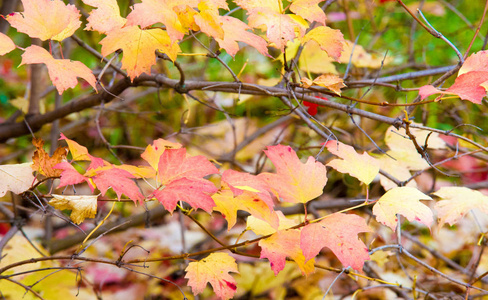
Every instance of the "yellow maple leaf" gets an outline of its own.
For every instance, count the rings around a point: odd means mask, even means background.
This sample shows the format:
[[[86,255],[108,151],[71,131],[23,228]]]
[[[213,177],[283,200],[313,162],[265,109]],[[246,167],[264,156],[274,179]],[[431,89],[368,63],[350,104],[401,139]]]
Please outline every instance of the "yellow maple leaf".
[[[311,22],[318,22],[325,26],[326,17],[324,11],[317,5],[324,0],[294,0],[290,6],[290,10],[296,14]]]
[[[228,273],[231,272],[238,273],[237,265],[234,258],[226,253],[213,253],[197,262],[190,262],[188,266],[185,270],[188,273],[184,276],[189,280],[187,285],[191,286],[194,294],[198,294],[202,292],[208,283],[210,283],[216,295],[223,299],[228,299],[232,298],[236,291],[236,280]]]
[[[22,61],[20,65],[27,64],[37,64],[41,63],[46,64],[50,78],[60,95],[68,88],[73,88],[78,84],[77,77],[84,78],[96,91],[96,79],[91,70],[81,62],[77,61],[72,61],[68,59],[55,59],[48,51],[41,47],[32,44],[30,47],[26,48],[24,53],[22,55]]]
[[[82,195],[72,196],[52,194],[53,198],[48,203],[55,208],[61,210],[72,210],[70,217],[74,223],[79,224],[83,222],[85,218],[95,218],[97,211],[97,201],[98,195]]]
[[[340,157],[342,159],[334,159],[326,165],[329,166],[342,173],[347,173],[356,178],[367,185],[370,184],[379,172],[379,162],[374,158],[370,156],[365,152],[361,155],[356,152],[353,147],[344,144],[338,141],[329,141],[326,145],[327,149],[332,153]]]
[[[85,30],[92,30],[97,31],[101,33],[106,33],[120,28],[126,23],[126,19],[120,16],[120,10],[118,4],[116,0],[81,0],[86,4],[97,8],[90,11],[90,15],[87,19],[88,23],[85,28]]]
[[[79,11],[75,6],[70,4],[66,5],[62,0],[21,0],[25,11],[21,13],[18,12],[8,15],[6,19],[12,27],[16,28],[20,32],[26,33],[33,38],[38,38],[44,41],[49,39],[54,40],[61,41],[70,36],[78,29],[81,24]]]
[[[126,70],[131,80],[143,73],[150,74],[150,69],[156,62],[156,58],[155,51],[157,50],[166,54],[170,59],[175,60],[177,55],[181,50],[178,44],[172,42],[167,32],[161,29],[151,29],[143,30],[136,26],[127,26],[109,33],[100,43],[102,46],[101,52],[104,57],[119,49],[123,49],[122,68]]]
[[[343,35],[339,30],[335,30],[327,26],[320,26],[313,29],[306,34],[302,39],[302,44],[304,44],[311,40],[313,40],[317,42],[322,50],[326,51],[329,56],[338,61],[341,56],[341,52],[343,48],[343,44],[344,40]]]

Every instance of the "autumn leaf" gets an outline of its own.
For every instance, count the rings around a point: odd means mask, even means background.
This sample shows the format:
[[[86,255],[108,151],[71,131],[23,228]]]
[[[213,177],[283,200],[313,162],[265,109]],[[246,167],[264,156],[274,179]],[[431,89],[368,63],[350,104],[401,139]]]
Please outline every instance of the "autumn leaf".
[[[72,196],[52,194],[53,198],[48,203],[55,208],[61,210],[71,210],[70,218],[74,223],[79,224],[83,222],[85,218],[95,218],[97,211],[97,201],[98,195],[80,195]]]
[[[85,30],[93,30],[105,34],[111,31],[119,29],[126,23],[126,19],[120,16],[120,10],[118,4],[116,0],[81,0],[86,4],[97,8],[90,11],[90,15],[87,19],[88,23],[85,28]]]
[[[466,73],[468,73],[474,71],[488,71],[488,50],[484,50],[486,51],[480,51],[476,53],[471,54],[464,62],[462,66],[459,70],[458,73],[458,77]]]
[[[333,154],[340,157],[342,159],[332,159],[327,165],[342,173],[347,173],[356,178],[367,185],[370,184],[379,172],[379,162],[374,158],[370,156],[365,152],[361,155],[356,152],[353,147],[344,144],[338,141],[328,141],[326,145],[327,149]]]
[[[383,66],[387,65],[393,61],[393,57],[384,55],[379,55],[374,53],[370,53],[365,50],[363,46],[348,40],[343,40],[343,50],[339,60],[340,63],[345,64],[349,64],[349,62],[353,65],[359,68],[370,68],[377,69]]]
[[[87,182],[88,183],[91,190],[94,191],[94,187],[92,183],[89,178],[84,176],[77,171],[70,163],[66,162],[62,162],[54,166],[54,169],[58,169],[63,171],[62,172],[60,176],[60,183],[57,188],[60,188],[65,186],[78,184],[83,182]]]
[[[41,63],[46,64],[50,78],[60,95],[68,88],[73,88],[78,84],[77,77],[84,78],[96,91],[96,79],[91,70],[81,62],[77,61],[71,61],[67,59],[54,59],[48,51],[41,47],[33,45],[25,49],[25,51],[22,55],[22,61],[20,65],[29,64],[37,64]]]
[[[324,11],[317,5],[324,0],[294,0],[290,6],[290,10],[296,14],[302,17],[310,22],[317,22],[325,26],[326,17]]]
[[[223,172],[221,179],[222,181],[229,185],[230,188],[235,196],[239,196],[246,191],[258,193],[257,194],[261,200],[262,199],[271,210],[274,205],[274,203],[269,192],[270,188],[267,183],[260,178],[260,177],[243,172],[239,172],[230,169]]]
[[[152,29],[142,30],[137,26],[127,26],[120,29],[108,32],[106,37],[100,43],[102,46],[101,52],[104,57],[119,49],[123,49],[122,68],[126,70],[131,80],[143,73],[151,74],[151,68],[156,62],[156,50],[166,54],[170,59],[174,61],[177,55],[181,50],[178,44],[172,42],[167,32],[161,29]]]
[[[182,4],[181,0],[164,0],[160,1],[156,0],[142,0],[142,2],[134,4],[133,9],[127,17],[127,22],[126,26],[140,25],[142,29],[160,22],[166,26],[166,30],[172,42],[174,43],[179,40],[181,40],[188,29],[182,24],[178,16],[177,9]],[[187,0],[183,3],[188,7],[197,7],[200,0]]]
[[[3,197],[9,190],[15,194],[20,194],[24,192],[30,188],[35,182],[35,177],[33,176],[32,163],[28,163],[16,164],[0,165],[0,178],[3,178],[0,181],[0,197]]]
[[[375,216],[377,221],[389,227],[393,230],[396,230],[396,226],[398,221],[397,214],[400,214],[404,216],[410,221],[417,221],[428,227],[430,227],[433,221],[433,214],[430,208],[418,201],[421,200],[431,200],[433,199],[414,188],[408,187],[396,187],[386,192],[375,204],[372,211]]]
[[[260,1],[236,0],[235,3],[240,6],[248,12],[248,23],[251,28],[261,28],[266,30],[268,41],[283,52],[288,41],[294,40],[297,31],[300,35],[304,34],[306,21],[296,15],[283,14],[283,7],[281,1],[269,0]]]
[[[153,141],[153,143],[147,146],[145,150],[141,155],[142,158],[149,163],[152,168],[157,171],[160,158],[163,153],[166,149],[178,149],[182,147],[182,145],[178,143],[174,143],[163,139],[158,139]]]
[[[264,39],[254,33],[247,31],[251,28],[248,25],[238,19],[228,16],[221,17],[222,27],[223,31],[226,33],[222,39],[218,38],[216,40],[221,48],[225,49],[228,54],[234,57],[239,49],[238,41],[243,42],[253,47],[259,51],[262,55],[269,56],[267,47],[267,43]]]
[[[199,26],[200,30],[210,36],[217,39],[224,39],[224,30],[222,26],[222,20],[219,14],[219,8],[223,9],[228,10],[228,6],[225,0],[201,0],[198,4],[198,13],[194,15],[194,19],[195,23]],[[226,33],[230,35],[230,32]],[[237,34],[233,32],[232,34]]]
[[[298,224],[296,220],[288,218],[280,211],[274,211],[278,217],[278,226],[269,222],[261,218],[258,218],[252,215],[249,216],[246,221],[247,225],[246,230],[252,230],[255,234],[264,236],[265,235],[270,235],[275,233],[279,230],[285,230],[290,228]]]
[[[305,203],[319,196],[323,193],[323,189],[327,181],[327,175],[325,166],[310,156],[305,164],[299,160],[294,150],[288,146],[276,145],[278,146],[269,146],[265,152],[268,157],[276,167],[277,173],[261,173],[257,177],[264,179],[268,184],[285,202],[300,203]]]
[[[315,262],[313,258],[307,261],[300,247],[300,229],[291,229],[287,230],[281,230],[277,232],[270,237],[259,241],[258,245],[262,248],[260,258],[267,258],[270,262],[271,268],[276,275],[282,270],[284,269],[286,262],[286,258],[288,257],[295,261],[302,272],[305,275],[311,274],[315,270],[314,263]]]
[[[302,44],[304,44],[311,40],[313,40],[319,44],[321,49],[327,52],[328,55],[337,61],[339,61],[343,47],[344,40],[343,35],[339,30],[334,30],[327,26],[319,26],[309,31],[302,39]]]
[[[104,196],[110,187],[114,190],[117,195],[118,199],[120,200],[122,193],[129,197],[128,198],[132,200],[136,203],[137,201],[141,202],[144,200],[144,196],[140,193],[139,189],[135,183],[131,178],[135,178],[132,174],[125,170],[114,167],[110,169],[97,172],[95,176],[91,178],[97,187],[101,192]]]
[[[188,273],[184,276],[189,280],[187,285],[191,286],[194,294],[198,294],[202,292],[208,283],[210,283],[216,295],[222,299],[229,299],[233,297],[236,291],[236,280],[228,273],[231,272],[238,273],[237,265],[234,258],[226,253],[213,253],[197,262],[190,262],[185,270]]]
[[[16,48],[16,46],[12,40],[6,35],[0,32],[0,55],[4,55],[10,52]]]
[[[203,156],[191,156],[187,157],[185,148],[179,149],[166,149],[161,156],[158,165],[158,180],[162,185],[162,189],[156,189],[153,194],[171,214],[176,207],[176,203],[181,200],[186,202],[195,208],[201,208],[210,214],[215,204],[210,195],[214,193],[218,190],[213,183],[203,178],[208,175],[218,173],[218,169]]]
[[[334,213],[319,222],[306,225],[302,228],[301,232],[300,245],[307,261],[319,254],[320,250],[324,247],[330,248],[346,269],[349,266],[356,270],[362,270],[363,265],[365,260],[369,260],[368,247],[358,238],[358,234],[362,232],[372,232],[364,219],[356,215],[339,213]]]
[[[32,169],[37,172],[47,177],[59,177],[62,171],[53,167],[62,161],[66,160],[66,156],[68,151],[68,147],[58,147],[55,151],[52,157],[43,149],[44,143],[42,139],[34,138],[32,142],[36,149],[32,158],[33,162]]]
[[[253,216],[262,220],[268,223],[273,227],[278,228],[279,222],[278,215],[272,210],[268,206],[260,197],[260,195],[256,193],[248,191],[243,191],[239,195],[235,196],[233,192],[228,187],[220,189],[222,190],[212,195],[212,198],[215,203],[214,211],[219,211],[227,221],[229,230],[235,225],[237,218],[237,211],[240,210],[249,212]]]
[[[61,41],[70,36],[78,29],[81,24],[79,11],[74,5],[70,4],[66,5],[62,0],[21,0],[25,11],[21,13],[18,12],[8,15],[6,19],[11,26],[33,38],[38,38],[44,41],[49,39],[54,40]]]
[[[473,209],[478,209],[482,211],[486,214],[488,214],[488,197],[482,194],[481,192],[464,187],[443,187],[433,194],[441,198],[441,201],[438,201],[435,206],[439,220],[439,227],[442,227],[446,223],[452,226],[461,220],[467,212]]]

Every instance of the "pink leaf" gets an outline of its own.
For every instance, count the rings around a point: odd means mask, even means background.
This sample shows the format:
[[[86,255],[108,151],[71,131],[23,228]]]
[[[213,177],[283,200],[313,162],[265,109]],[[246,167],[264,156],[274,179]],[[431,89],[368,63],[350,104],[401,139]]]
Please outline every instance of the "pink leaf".
[[[97,173],[93,180],[99,189],[102,193],[103,196],[110,187],[115,191],[119,200],[120,200],[122,194],[124,194],[128,197],[135,202],[144,200],[144,196],[140,193],[139,189],[133,180],[130,179],[135,177],[127,171],[122,169],[116,168],[111,168],[111,169],[100,171],[102,172]]]

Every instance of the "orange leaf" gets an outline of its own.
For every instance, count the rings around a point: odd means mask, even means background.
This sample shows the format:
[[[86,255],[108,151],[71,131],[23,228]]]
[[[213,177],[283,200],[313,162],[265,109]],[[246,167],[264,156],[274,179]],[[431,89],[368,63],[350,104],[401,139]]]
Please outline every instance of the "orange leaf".
[[[42,63],[46,64],[50,78],[60,95],[68,88],[73,88],[78,84],[77,77],[84,78],[96,91],[96,79],[91,70],[81,62],[77,61],[71,61],[68,59],[54,59],[48,51],[41,47],[33,45],[25,49],[25,51],[22,55],[22,61],[20,65],[27,64],[37,64]]]
[[[243,42],[257,49],[260,53],[264,55],[269,56],[267,46],[267,42],[262,38],[258,36],[251,32],[247,31],[250,27],[246,24],[238,19],[228,16],[221,17],[222,24],[222,28],[225,33],[223,39],[217,38],[216,39],[220,47],[226,50],[229,55],[233,56],[238,52],[239,48],[237,41]]]
[[[299,160],[294,150],[288,146],[276,145],[278,146],[269,146],[265,152],[268,157],[276,167],[277,174],[267,173],[258,174],[258,177],[263,178],[271,188],[275,190],[280,197],[286,202],[299,203],[305,203],[319,196],[323,193],[323,189],[327,181],[327,175],[325,166],[310,156],[305,164]]]
[[[338,61],[341,56],[341,52],[343,48],[344,39],[342,33],[338,30],[331,29],[330,27],[324,26],[320,26],[315,28],[310,31],[304,36],[302,40],[302,44],[304,44],[311,40],[313,40],[317,42],[322,50],[326,51],[329,56]]]
[[[178,149],[182,147],[182,145],[178,143],[174,143],[163,139],[154,140],[152,144],[147,146],[145,150],[141,155],[142,158],[147,161],[154,170],[158,171],[158,164],[161,156],[166,149]]]
[[[6,18],[12,27],[16,28],[20,32],[26,33],[33,38],[38,38],[44,41],[49,39],[54,40],[61,41],[70,36],[78,29],[81,24],[79,11],[73,4],[66,5],[60,0],[21,0],[25,11],[21,13],[17,12],[9,15]]]
[[[87,19],[88,23],[84,30],[93,30],[105,34],[108,32],[121,28],[126,23],[126,19],[120,16],[120,10],[118,4],[116,0],[81,0],[86,4],[97,8],[90,11],[90,15]]]
[[[32,142],[37,150],[34,152],[32,169],[37,172],[47,177],[59,177],[63,171],[54,168],[54,166],[63,161],[65,161],[68,150],[68,147],[58,147],[51,158],[43,148],[45,142],[41,139],[34,138]]]
[[[317,5],[324,0],[294,0],[290,6],[290,10],[296,14],[311,22],[317,22],[325,25],[326,18],[325,14],[322,9]]]
[[[194,294],[198,294],[202,292],[208,283],[210,283],[216,295],[222,299],[229,299],[233,297],[236,291],[236,280],[228,273],[231,272],[238,273],[237,265],[234,258],[226,253],[213,253],[197,262],[190,262],[188,266],[185,270],[188,273],[184,276],[189,280],[187,285],[191,286]]]
[[[346,86],[343,81],[343,79],[336,75],[332,74],[322,74],[313,80],[312,83],[315,85],[321,86],[326,88],[339,95],[341,94],[341,88],[345,87]]]
[[[16,47],[13,41],[6,35],[0,32],[0,55],[3,55],[8,53],[15,49]]]
[[[289,257],[296,262],[303,274],[308,275],[314,271],[314,259],[306,260],[300,247],[300,229],[291,229],[289,230],[281,230],[277,232],[270,237],[259,241],[258,245],[262,248],[260,258],[268,258],[272,269],[276,275],[282,270],[284,269],[286,261],[286,257]]]
[[[119,49],[123,49],[122,68],[127,70],[129,76],[132,80],[143,73],[151,74],[151,66],[156,63],[156,58],[155,51],[158,50],[168,55],[168,57],[174,61],[176,59],[177,53],[181,51],[177,43],[173,43],[170,39],[166,31],[159,29],[154,29],[142,30],[137,26],[128,26],[108,33],[108,34],[100,43],[102,46],[101,52],[104,57]]]
[[[369,260],[368,247],[359,239],[357,235],[362,232],[372,232],[364,219],[356,215],[339,213],[335,213],[328,216],[320,222],[309,224],[303,227],[301,231],[301,235],[300,244],[307,261],[316,256],[324,246],[331,249],[345,268],[351,266],[354,270],[362,270],[363,265],[365,260]]]

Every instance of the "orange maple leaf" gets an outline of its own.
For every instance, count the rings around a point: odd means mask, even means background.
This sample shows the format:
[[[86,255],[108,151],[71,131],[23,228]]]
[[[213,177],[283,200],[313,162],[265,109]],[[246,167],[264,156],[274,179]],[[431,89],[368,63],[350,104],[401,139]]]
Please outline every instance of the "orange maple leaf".
[[[96,79],[92,72],[89,68],[79,61],[71,61],[68,59],[55,59],[48,51],[41,47],[33,45],[25,49],[25,51],[22,55],[22,61],[20,65],[27,64],[37,64],[42,63],[46,64],[50,78],[60,95],[68,88],[73,88],[78,84],[77,77],[84,78],[96,91]]]
[[[81,24],[79,11],[73,4],[66,5],[62,0],[21,0],[25,11],[21,13],[17,12],[9,15],[6,18],[12,27],[16,28],[20,32],[26,33],[33,38],[38,38],[44,41],[49,39],[54,40],[61,41],[70,36],[78,29]]]
[[[53,167],[65,160],[68,151],[68,147],[58,147],[55,151],[51,158],[48,153],[43,149],[44,143],[43,139],[34,138],[32,142],[36,149],[32,158],[33,162],[32,169],[47,177],[59,177],[63,171],[55,168]]]

